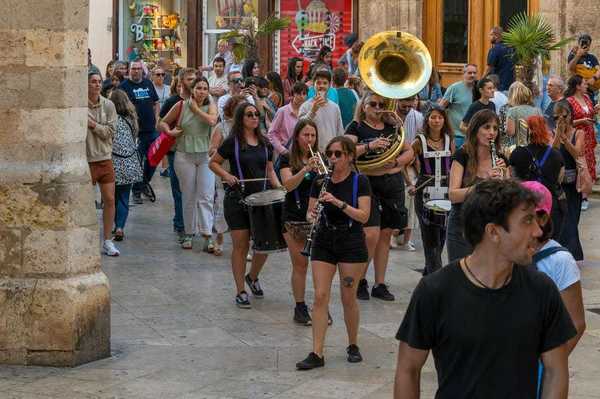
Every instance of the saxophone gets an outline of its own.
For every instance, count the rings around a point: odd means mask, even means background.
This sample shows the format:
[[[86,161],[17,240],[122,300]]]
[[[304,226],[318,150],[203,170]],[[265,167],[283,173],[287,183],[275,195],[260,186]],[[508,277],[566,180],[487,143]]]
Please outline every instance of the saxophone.
[[[301,252],[302,256],[309,257],[311,252],[314,236],[316,229],[320,222],[322,213],[323,213],[324,205],[320,200],[316,207],[316,212],[317,214],[312,223],[306,239],[304,247]],[[327,171],[324,176],[324,181],[321,188],[318,199],[322,198],[321,197],[327,190],[328,183],[330,182],[333,169],[333,167]]]

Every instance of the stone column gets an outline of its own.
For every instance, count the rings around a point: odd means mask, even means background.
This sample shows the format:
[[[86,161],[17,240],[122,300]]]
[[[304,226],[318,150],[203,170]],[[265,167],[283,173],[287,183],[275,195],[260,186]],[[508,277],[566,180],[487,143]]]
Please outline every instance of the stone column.
[[[0,363],[27,365],[72,366],[110,356],[110,292],[107,278],[100,268],[98,227],[94,206],[94,198],[85,156],[85,143],[87,116],[87,46],[88,0],[61,0],[23,1],[9,0],[4,2],[0,26],[1,38],[0,45],[0,121]]]
[[[422,36],[423,0],[376,0],[362,1],[359,1],[359,32],[361,40],[365,40],[372,35],[379,32],[387,30],[398,30],[410,33],[418,37]]]

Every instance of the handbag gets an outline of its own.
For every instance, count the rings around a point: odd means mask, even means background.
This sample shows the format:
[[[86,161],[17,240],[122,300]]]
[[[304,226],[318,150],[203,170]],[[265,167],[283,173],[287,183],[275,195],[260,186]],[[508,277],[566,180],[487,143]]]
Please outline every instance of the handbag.
[[[148,162],[151,167],[156,167],[173,146],[176,142],[176,138],[164,132],[161,132],[158,138],[153,141],[148,150],[147,155]],[[179,123],[182,111],[184,105],[182,100],[179,104],[179,110],[177,114],[175,126]]]
[[[593,182],[587,166],[587,163],[584,156],[581,156],[576,159],[577,168],[577,172],[576,187],[577,191],[583,194],[588,194],[588,195],[592,192]]]

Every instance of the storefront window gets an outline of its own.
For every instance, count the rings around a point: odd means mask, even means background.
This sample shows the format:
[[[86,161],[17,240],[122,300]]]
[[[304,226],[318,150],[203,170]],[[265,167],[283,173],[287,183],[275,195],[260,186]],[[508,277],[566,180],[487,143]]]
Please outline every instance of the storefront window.
[[[184,39],[187,33],[185,28],[186,0],[122,0],[123,8],[123,23],[121,29],[123,47],[121,54],[121,58],[132,61],[140,58],[148,62],[155,62],[162,58],[173,64],[184,66],[186,53]]]
[[[204,0],[203,24],[204,40],[203,45],[204,53],[204,57],[203,61],[205,65],[211,61],[216,53],[217,49],[218,35],[234,29],[243,29],[247,26],[251,19],[257,15],[258,5],[258,0]]]
[[[444,0],[443,46],[443,62],[454,63],[466,63],[468,56],[468,0]]]

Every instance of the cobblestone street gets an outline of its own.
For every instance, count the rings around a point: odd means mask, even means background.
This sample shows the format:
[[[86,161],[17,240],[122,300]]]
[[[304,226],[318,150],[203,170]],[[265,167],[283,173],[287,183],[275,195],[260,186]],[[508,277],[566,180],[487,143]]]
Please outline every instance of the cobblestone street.
[[[176,242],[170,220],[172,207],[166,180],[156,175],[154,183],[159,198],[157,202],[132,207],[119,258],[103,257],[103,268],[110,280],[112,292],[112,357],[71,369],[0,366],[0,398],[145,398],[192,398],[196,399],[255,398],[391,398],[397,347],[394,336],[413,289],[420,278],[420,269],[423,259],[418,230],[415,235],[418,252],[392,251],[388,276],[391,292],[396,295],[396,302],[386,303],[374,299],[360,303],[361,317],[359,344],[365,359],[363,363],[351,364],[346,361],[345,348],[347,344],[337,281],[333,293],[331,310],[333,325],[328,332],[324,368],[308,372],[296,372],[295,363],[304,358],[311,348],[311,328],[295,325],[292,321],[293,302],[289,280],[291,268],[287,252],[270,257],[260,278],[266,297],[260,301],[251,297],[253,308],[249,310],[238,309],[234,304],[234,287],[229,264],[230,244],[227,236],[224,255],[220,258],[197,251],[182,251]],[[600,201],[592,200],[589,212],[582,214],[582,238],[588,263],[582,270],[583,291],[588,329],[570,359],[571,376],[570,399],[600,398],[600,238]],[[435,386],[435,371],[430,356],[423,377],[423,398],[433,397]],[[308,281],[308,304],[312,303],[312,282]]]

